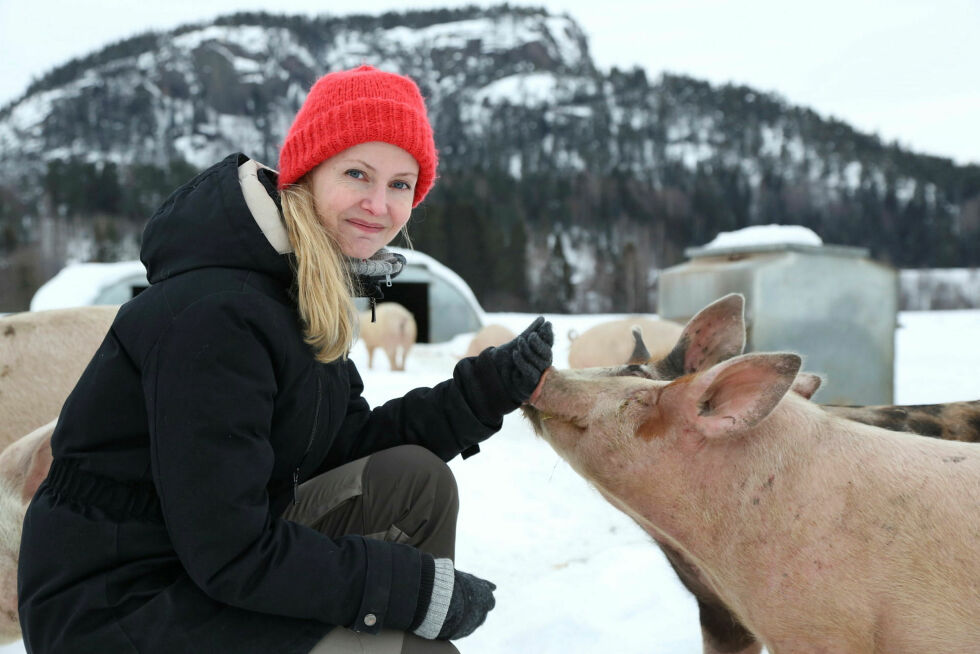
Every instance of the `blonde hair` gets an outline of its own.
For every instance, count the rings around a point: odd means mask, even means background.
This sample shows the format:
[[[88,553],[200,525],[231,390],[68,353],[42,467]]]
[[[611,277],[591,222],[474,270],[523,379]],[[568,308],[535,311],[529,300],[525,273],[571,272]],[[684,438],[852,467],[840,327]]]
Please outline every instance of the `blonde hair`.
[[[357,312],[353,301],[355,287],[339,245],[320,222],[308,180],[304,178],[280,191],[282,211],[287,233],[295,255],[296,291],[299,312],[303,325],[305,342],[314,348],[317,361],[325,363],[345,358],[353,343],[357,330]]]

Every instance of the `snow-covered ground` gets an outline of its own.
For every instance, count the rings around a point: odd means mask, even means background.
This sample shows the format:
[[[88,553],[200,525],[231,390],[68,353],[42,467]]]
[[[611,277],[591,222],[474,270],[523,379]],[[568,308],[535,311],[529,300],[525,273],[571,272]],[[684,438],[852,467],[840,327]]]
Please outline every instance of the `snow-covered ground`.
[[[496,582],[497,607],[480,630],[456,644],[464,654],[534,653],[539,654],[701,654],[701,641],[696,605],[677,580],[660,551],[640,529],[603,500],[540,440],[518,412],[507,417],[501,432],[483,444],[480,456],[451,462],[460,487],[461,501],[456,566]],[[896,403],[924,403],[980,399],[980,311],[901,313],[896,339]],[[459,338],[449,344],[416,346],[408,357],[406,372],[389,372],[384,356],[375,357],[376,370],[367,370],[364,348],[357,346],[352,355],[364,376],[369,401],[374,405],[421,385],[432,385],[449,377],[457,356],[466,350],[467,339]],[[620,315],[549,315],[556,330],[555,364],[561,367],[567,363],[568,333]],[[531,314],[488,314],[488,321],[503,324],[518,334],[535,316]],[[0,654],[24,653],[21,642],[0,648]]]

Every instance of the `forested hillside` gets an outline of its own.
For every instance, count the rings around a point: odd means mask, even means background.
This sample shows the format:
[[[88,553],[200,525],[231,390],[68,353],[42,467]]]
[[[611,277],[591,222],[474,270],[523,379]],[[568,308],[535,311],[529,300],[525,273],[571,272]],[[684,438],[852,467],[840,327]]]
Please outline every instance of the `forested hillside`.
[[[657,270],[684,260],[684,248],[711,240],[717,233],[755,224],[777,223],[807,225],[827,243],[867,246],[875,258],[899,267],[976,267],[980,261],[980,168],[908,151],[775,96],[744,87],[714,85],[670,73],[651,79],[642,69],[598,71],[590,56],[585,31],[569,17],[506,6],[320,19],[266,14],[239,14],[169,32],[140,35],[68,63],[33,83],[23,96],[0,110],[0,311],[24,309],[32,292],[67,261],[136,258],[141,224],[176,185],[231,151],[240,150],[274,166],[280,141],[311,83],[324,72],[368,63],[414,76],[427,97],[441,157],[439,182],[416,214],[411,231],[415,246],[458,271],[489,310],[592,311],[653,311]]]

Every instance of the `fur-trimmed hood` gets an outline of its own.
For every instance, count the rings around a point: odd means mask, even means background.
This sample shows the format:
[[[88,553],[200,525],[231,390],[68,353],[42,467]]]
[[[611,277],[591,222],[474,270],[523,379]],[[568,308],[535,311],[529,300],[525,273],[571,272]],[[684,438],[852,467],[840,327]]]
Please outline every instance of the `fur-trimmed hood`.
[[[240,153],[233,153],[176,190],[150,219],[143,233],[141,259],[146,267],[148,280],[155,283],[192,270],[210,267],[245,269],[267,274],[287,285],[292,281],[292,271],[287,257],[290,247],[277,205],[276,172]]]

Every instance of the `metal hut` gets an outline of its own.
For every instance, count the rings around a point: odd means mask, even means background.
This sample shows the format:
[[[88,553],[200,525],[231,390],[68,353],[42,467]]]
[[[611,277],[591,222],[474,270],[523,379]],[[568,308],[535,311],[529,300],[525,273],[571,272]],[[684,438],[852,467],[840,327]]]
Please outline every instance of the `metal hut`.
[[[690,260],[662,272],[659,282],[659,317],[684,323],[708,303],[731,292],[742,293],[746,298],[745,313],[747,332],[746,351],[793,351],[804,355],[804,369],[824,376],[824,383],[813,399],[826,404],[868,405],[893,403],[894,336],[898,306],[898,276],[894,268],[871,260],[865,248],[791,243],[763,243],[716,247],[689,248],[684,253]]]

